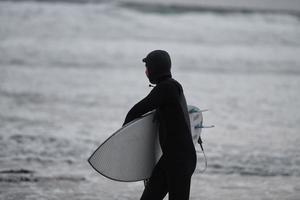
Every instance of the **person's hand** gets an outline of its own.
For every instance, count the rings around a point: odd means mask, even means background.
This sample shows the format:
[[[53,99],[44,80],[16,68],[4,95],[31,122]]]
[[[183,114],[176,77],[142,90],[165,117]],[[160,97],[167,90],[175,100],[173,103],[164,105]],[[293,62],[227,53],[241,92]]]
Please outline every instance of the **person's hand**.
[[[144,182],[144,186],[146,187],[149,182],[149,179],[145,179]]]

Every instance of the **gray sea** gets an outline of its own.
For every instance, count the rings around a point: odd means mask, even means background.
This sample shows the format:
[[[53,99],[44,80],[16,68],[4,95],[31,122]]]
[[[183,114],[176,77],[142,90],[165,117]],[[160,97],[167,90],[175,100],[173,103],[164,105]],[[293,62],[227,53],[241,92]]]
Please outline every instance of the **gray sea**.
[[[193,175],[190,199],[225,200],[300,200],[300,19],[299,15],[286,12],[265,12],[223,11],[207,8],[195,9],[191,7],[150,5],[145,3],[122,3],[106,1],[88,3],[74,2],[0,1],[0,199],[7,200],[112,200],[124,200],[139,199],[143,189],[143,182],[123,183],[109,180],[96,173],[88,164],[87,158],[106,138],[121,126],[128,109],[150,92],[142,59],[150,50],[163,49],[169,51],[173,61],[173,77],[183,84],[188,103],[210,111],[204,112],[204,123],[208,125],[215,124],[215,128],[203,130],[202,135],[208,161],[208,167],[205,173],[197,173]],[[197,168],[202,169],[204,164],[202,155],[199,151]]]

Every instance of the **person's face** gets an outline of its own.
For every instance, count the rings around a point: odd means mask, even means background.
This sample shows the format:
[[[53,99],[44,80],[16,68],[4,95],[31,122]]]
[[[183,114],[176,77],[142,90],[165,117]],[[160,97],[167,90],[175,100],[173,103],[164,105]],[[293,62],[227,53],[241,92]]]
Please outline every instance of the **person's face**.
[[[148,69],[149,68],[145,67],[145,73],[148,78],[149,78],[149,74]]]

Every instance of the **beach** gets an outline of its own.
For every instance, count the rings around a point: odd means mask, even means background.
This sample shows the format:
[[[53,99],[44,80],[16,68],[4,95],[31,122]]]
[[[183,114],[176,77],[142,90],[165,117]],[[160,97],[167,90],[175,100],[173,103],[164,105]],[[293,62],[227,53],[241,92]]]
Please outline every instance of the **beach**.
[[[0,199],[10,200],[25,199],[35,200],[46,199],[99,199],[103,200],[118,199],[139,199],[143,189],[143,182],[125,183],[109,180],[94,171],[86,160],[102,142],[121,126],[129,109],[151,91],[141,59],[150,51],[156,49],[167,49],[172,58],[172,75],[183,85],[188,104],[210,110],[203,113],[205,125],[216,125],[211,129],[204,129],[202,133],[208,164],[207,172],[193,174],[190,199],[205,199],[212,200],[223,199],[296,200],[300,198],[300,116],[299,112],[300,104],[300,21],[297,15],[285,13],[244,12],[191,11],[185,8],[164,12],[151,8],[147,12],[134,6],[106,2],[100,3],[35,2],[25,1],[18,2],[0,1]],[[202,169],[204,164],[202,155],[199,151],[197,169]]]

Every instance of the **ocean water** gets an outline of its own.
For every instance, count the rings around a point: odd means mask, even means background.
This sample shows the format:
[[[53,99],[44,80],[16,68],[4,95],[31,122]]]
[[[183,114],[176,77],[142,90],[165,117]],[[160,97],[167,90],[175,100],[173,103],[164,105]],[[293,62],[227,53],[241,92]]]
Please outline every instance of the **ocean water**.
[[[295,200],[300,199],[300,56],[300,21],[298,16],[284,13],[242,12],[193,11],[184,9],[166,10],[145,9],[147,5],[140,7],[108,2],[87,4],[59,2],[9,2],[0,2],[0,199],[56,200],[63,199],[100,200],[122,199],[139,199],[143,189],[143,183],[120,183],[109,180],[96,173],[87,163],[87,158],[107,137],[121,126],[128,110],[150,91],[141,60],[152,49],[164,49],[170,52],[173,62],[173,77],[183,84],[188,103],[210,111],[204,113],[204,123],[208,125],[215,124],[215,128],[203,130],[202,135],[208,161],[208,168],[204,174],[195,173],[192,182],[191,199],[204,199],[213,200],[224,199]],[[203,168],[203,157],[199,152],[197,169]]]

